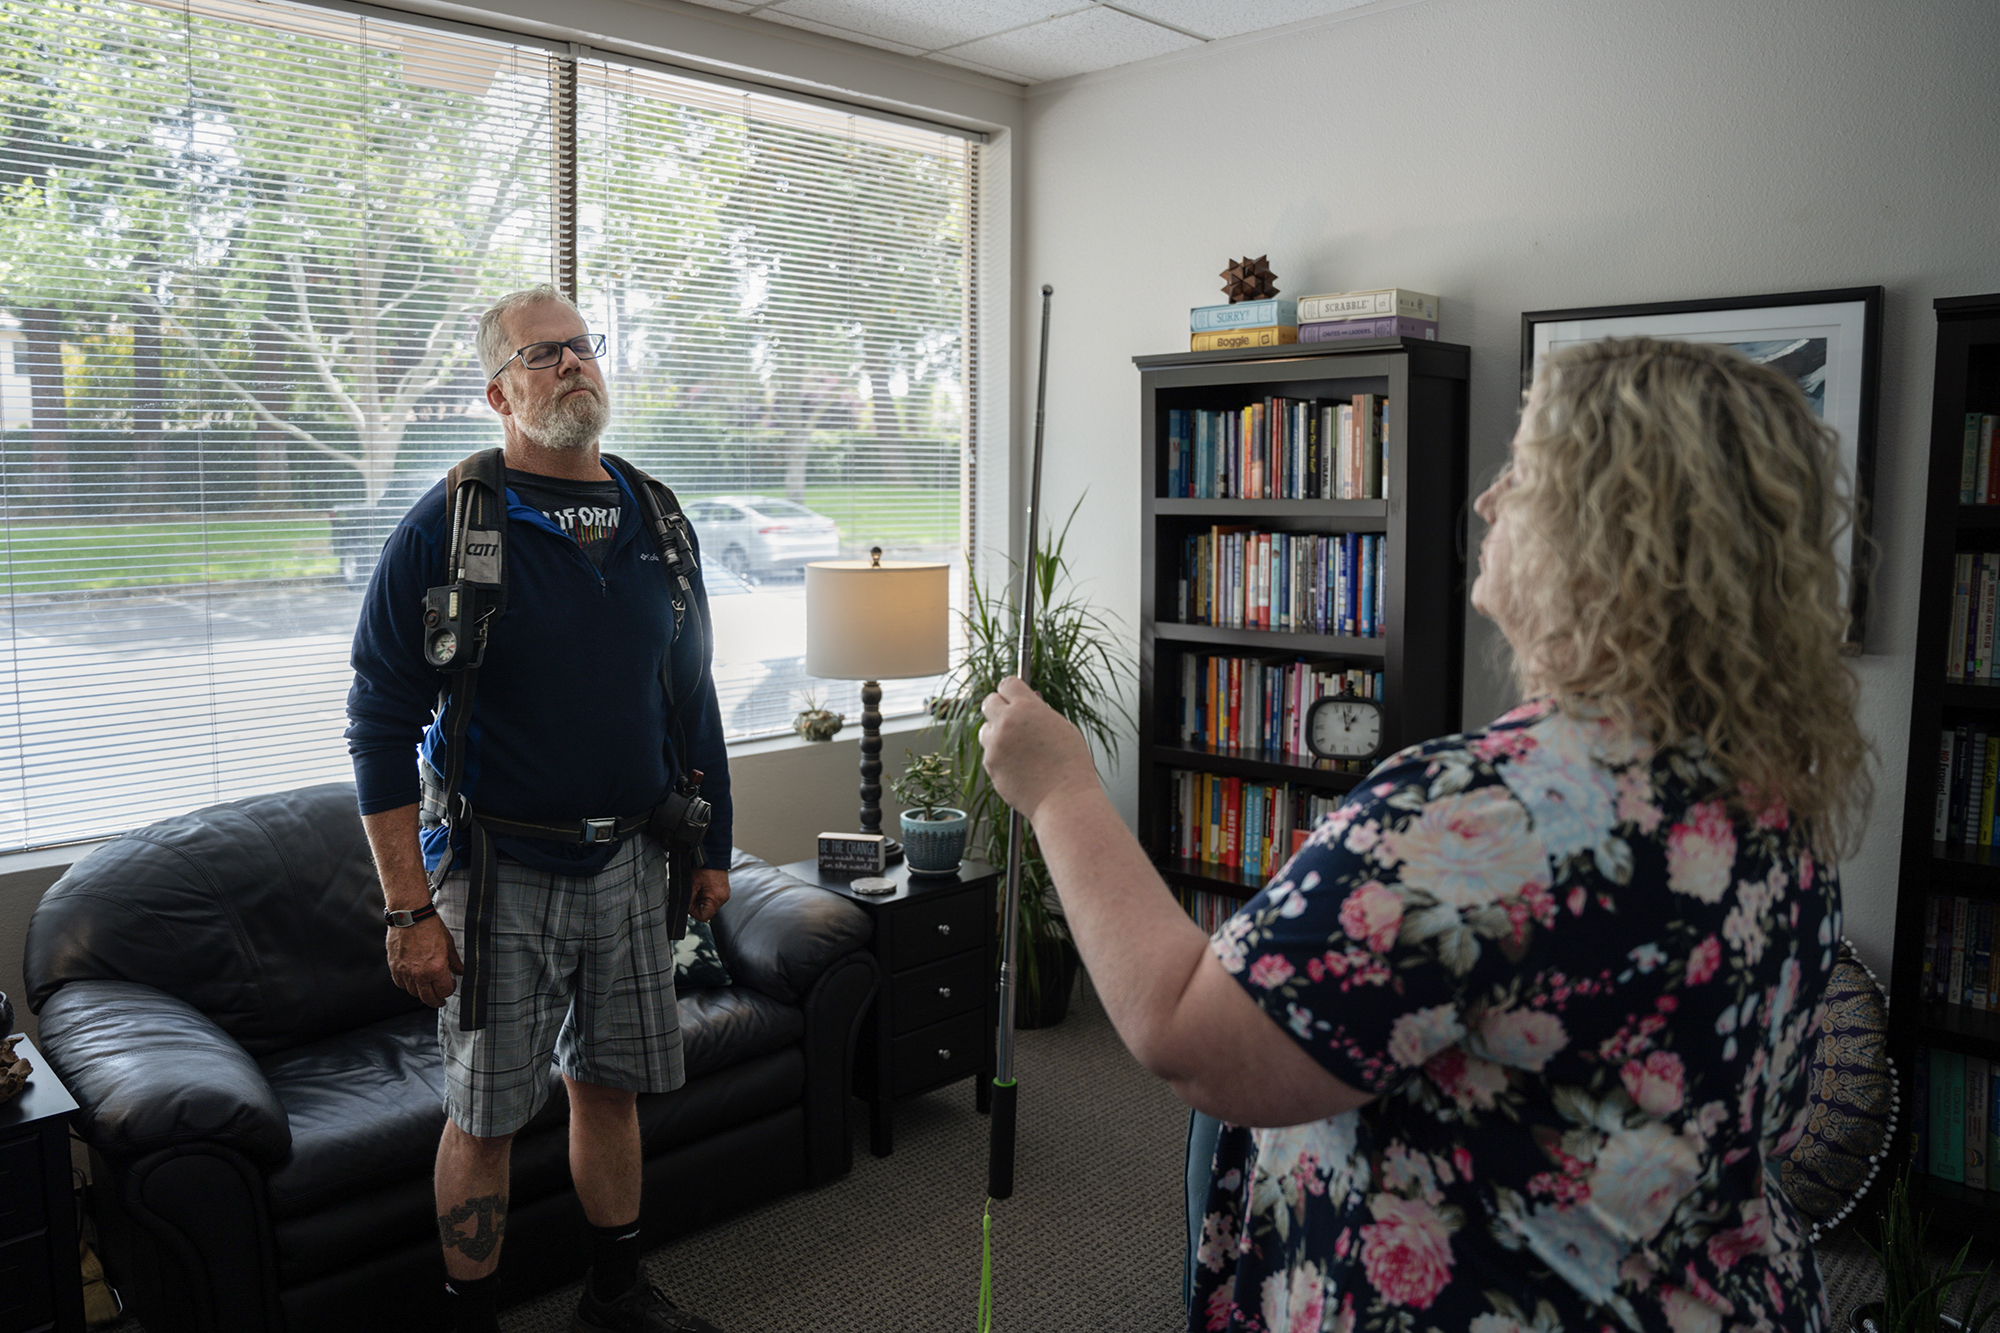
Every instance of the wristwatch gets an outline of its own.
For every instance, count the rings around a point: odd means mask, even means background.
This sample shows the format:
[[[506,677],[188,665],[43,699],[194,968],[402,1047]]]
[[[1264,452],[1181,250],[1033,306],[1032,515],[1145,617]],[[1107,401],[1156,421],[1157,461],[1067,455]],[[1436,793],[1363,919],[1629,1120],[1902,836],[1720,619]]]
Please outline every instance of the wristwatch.
[[[385,923],[394,927],[408,928],[427,918],[437,915],[437,908],[433,902],[415,910],[384,910],[383,915]]]

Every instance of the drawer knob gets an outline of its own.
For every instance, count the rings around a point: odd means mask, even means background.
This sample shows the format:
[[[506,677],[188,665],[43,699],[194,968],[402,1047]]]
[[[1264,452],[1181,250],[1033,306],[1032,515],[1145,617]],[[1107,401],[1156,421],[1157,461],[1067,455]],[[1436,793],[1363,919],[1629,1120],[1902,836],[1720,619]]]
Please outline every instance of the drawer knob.
[[[947,1048],[938,1048],[938,1054],[939,1058],[944,1061],[949,1061],[951,1057],[951,1051]]]
[[[938,993],[941,998],[950,999],[952,992],[950,986],[939,986]]]
[[[949,936],[951,932],[951,928],[949,924],[945,923],[940,923],[937,928],[938,932],[942,936]]]

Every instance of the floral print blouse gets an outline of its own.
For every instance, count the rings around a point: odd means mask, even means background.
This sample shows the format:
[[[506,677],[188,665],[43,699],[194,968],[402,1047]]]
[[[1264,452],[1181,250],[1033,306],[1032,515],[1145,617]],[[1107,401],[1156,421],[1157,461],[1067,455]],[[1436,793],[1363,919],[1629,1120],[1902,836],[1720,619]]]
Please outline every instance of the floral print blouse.
[[[1213,951],[1253,998],[1335,1077],[1376,1097],[1358,1110],[1295,1128],[1223,1128],[1197,1262],[1189,1328],[1247,1333],[1374,1333],[1820,1330],[1827,1324],[1819,1278],[1801,1229],[1775,1183],[1775,1162],[1802,1134],[1817,1012],[1841,932],[1838,883],[1782,809],[1733,819],[1697,747],[1652,749],[1598,722],[1531,703],[1482,730],[1413,747],[1385,762],[1211,941]]]

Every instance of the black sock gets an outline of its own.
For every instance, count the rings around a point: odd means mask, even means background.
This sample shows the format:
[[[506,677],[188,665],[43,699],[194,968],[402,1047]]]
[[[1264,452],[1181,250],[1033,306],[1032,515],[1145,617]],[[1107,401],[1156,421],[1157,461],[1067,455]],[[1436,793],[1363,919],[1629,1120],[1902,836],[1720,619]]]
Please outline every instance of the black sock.
[[[497,1315],[498,1271],[480,1279],[465,1279],[447,1278],[446,1289],[449,1294],[457,1333],[500,1333]]]
[[[592,1295],[600,1301],[609,1302],[621,1297],[637,1283],[640,1252],[640,1223],[635,1220],[622,1226],[606,1227],[592,1226],[590,1287]]]

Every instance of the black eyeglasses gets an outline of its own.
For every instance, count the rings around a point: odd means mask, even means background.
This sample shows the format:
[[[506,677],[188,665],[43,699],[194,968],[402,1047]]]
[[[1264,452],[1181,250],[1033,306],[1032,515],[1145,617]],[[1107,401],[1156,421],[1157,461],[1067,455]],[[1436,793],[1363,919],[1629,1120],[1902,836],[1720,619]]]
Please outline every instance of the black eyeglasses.
[[[528,369],[546,368],[560,363],[564,349],[570,351],[580,360],[593,360],[602,356],[605,346],[605,337],[601,334],[586,334],[564,341],[542,341],[529,344],[520,348],[489,376],[489,382],[517,359]]]

